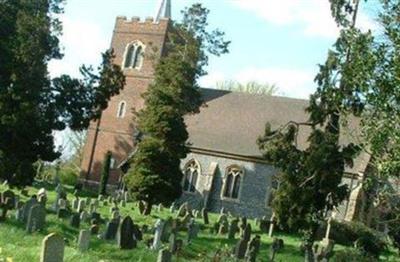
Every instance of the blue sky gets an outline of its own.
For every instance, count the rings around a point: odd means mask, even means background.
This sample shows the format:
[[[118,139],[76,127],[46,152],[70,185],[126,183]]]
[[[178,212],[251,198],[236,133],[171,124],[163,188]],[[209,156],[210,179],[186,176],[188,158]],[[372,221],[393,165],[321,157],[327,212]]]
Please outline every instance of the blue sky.
[[[276,84],[279,89],[279,95],[301,98],[307,98],[315,89],[313,79],[318,70],[317,63],[323,63],[328,49],[335,41],[338,31],[330,15],[328,0],[202,0],[198,1],[186,0],[172,0],[172,15],[174,19],[180,19],[180,10],[196,2],[200,2],[210,10],[210,29],[219,28],[226,33],[226,39],[231,40],[230,53],[221,57],[211,58],[208,70],[209,74],[200,80],[201,85],[205,87],[213,87],[217,81],[230,80],[236,80],[241,82],[254,81]],[[66,0],[65,13],[61,16],[64,23],[64,34],[61,39],[65,55],[64,59],[60,61],[53,61],[50,66],[50,72],[54,76],[64,73],[78,76],[78,69],[81,64],[90,64],[97,65],[100,61],[100,53],[109,47],[116,16],[123,15],[128,17],[139,16],[143,19],[148,16],[153,16],[159,0]],[[366,29],[373,29],[377,26],[372,19],[367,16],[368,8],[359,15],[359,27]]]

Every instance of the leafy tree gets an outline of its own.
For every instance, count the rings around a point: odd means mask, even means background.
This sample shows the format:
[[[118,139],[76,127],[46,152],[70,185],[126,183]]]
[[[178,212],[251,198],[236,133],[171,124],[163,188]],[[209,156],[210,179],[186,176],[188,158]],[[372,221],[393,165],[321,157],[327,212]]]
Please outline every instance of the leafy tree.
[[[315,93],[311,95],[308,108],[309,120],[305,123],[297,123],[291,122],[276,130],[272,130],[271,126],[267,123],[265,133],[258,141],[260,148],[264,153],[265,158],[282,171],[280,178],[280,186],[277,190],[273,202],[273,207],[278,219],[279,223],[290,228],[303,231],[305,242],[307,261],[313,261],[313,254],[312,249],[318,227],[328,213],[345,199],[348,190],[346,185],[341,185],[343,174],[346,166],[352,166],[354,158],[360,150],[359,144],[339,144],[340,131],[350,115],[360,116],[365,106],[365,102],[360,95],[368,89],[368,85],[374,70],[376,60],[372,50],[373,38],[370,32],[362,33],[355,25],[359,1],[341,1],[331,0],[332,14],[341,29],[340,35],[333,47],[328,53],[328,57],[325,63],[319,66],[319,72],[315,79],[318,87]],[[310,131],[308,138],[308,145],[304,150],[297,147],[298,134],[306,129]]]
[[[184,115],[198,112],[202,101],[197,80],[202,75],[206,73],[204,68],[208,61],[208,54],[219,55],[227,52],[229,43],[223,40],[224,34],[217,30],[207,32],[207,16],[209,12],[198,3],[184,10],[182,22],[171,22],[165,49],[165,56],[161,57],[155,68],[155,79],[144,95],[145,103],[144,109],[137,113],[138,128],[143,135],[141,140],[138,144],[138,150],[131,160],[131,168],[125,178],[125,182],[135,198],[147,202],[146,214],[150,214],[152,204],[161,203],[167,205],[180,196],[182,175],[180,168],[180,159],[184,158],[188,152],[186,143],[188,135],[184,121]]]
[[[63,58],[59,46],[59,38],[62,26],[57,17],[63,12],[63,0],[39,0],[35,1],[21,0],[2,0],[0,4],[0,152],[0,179],[7,180],[12,185],[22,186],[32,184],[35,174],[33,164],[39,159],[46,161],[54,161],[60,154],[55,147],[54,142],[53,131],[65,129],[68,125],[72,130],[80,130],[86,128],[91,120],[98,118],[111,96],[117,94],[124,84],[124,77],[118,66],[112,64],[113,55],[111,51],[107,51],[103,56],[102,64],[98,68],[98,74],[90,67],[81,67],[83,80],[75,79],[65,75],[52,80],[49,76],[47,67],[50,60]]]
[[[112,153],[109,151],[106,152],[102,166],[101,177],[99,191],[99,195],[106,195],[106,191],[109,178],[111,163]]]
[[[275,94],[278,90],[277,86],[274,84],[264,84],[253,81],[248,82],[244,84],[236,81],[222,81],[224,82],[219,82],[217,83],[217,87],[218,89],[231,91],[248,93],[255,94],[267,95],[271,95]]]

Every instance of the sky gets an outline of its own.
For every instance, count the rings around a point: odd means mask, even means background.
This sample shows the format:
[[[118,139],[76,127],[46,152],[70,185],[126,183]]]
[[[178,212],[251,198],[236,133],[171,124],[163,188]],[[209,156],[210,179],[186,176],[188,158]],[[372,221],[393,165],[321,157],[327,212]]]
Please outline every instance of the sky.
[[[316,88],[313,80],[318,70],[318,64],[324,63],[328,50],[334,42],[339,31],[331,17],[328,0],[172,0],[172,18],[180,20],[180,10],[198,1],[210,10],[209,20],[211,29],[218,28],[226,33],[226,39],[232,41],[229,54],[218,57],[210,57],[210,62],[207,69],[208,74],[200,79],[201,87],[215,87],[217,82],[228,80],[234,80],[244,83],[250,81],[256,81],[262,83],[275,84],[278,88],[278,95],[299,98],[307,98]],[[63,34],[61,41],[65,55],[63,60],[50,62],[50,72],[53,77],[63,73],[79,76],[79,66],[83,64],[96,66],[100,63],[101,53],[110,47],[111,39],[116,17],[121,15],[128,17],[138,16],[143,19],[149,16],[154,16],[159,0],[67,0],[65,7],[65,12],[61,17],[63,24]],[[371,11],[365,6],[358,17],[358,25],[365,30],[377,28],[376,23],[370,15]]]

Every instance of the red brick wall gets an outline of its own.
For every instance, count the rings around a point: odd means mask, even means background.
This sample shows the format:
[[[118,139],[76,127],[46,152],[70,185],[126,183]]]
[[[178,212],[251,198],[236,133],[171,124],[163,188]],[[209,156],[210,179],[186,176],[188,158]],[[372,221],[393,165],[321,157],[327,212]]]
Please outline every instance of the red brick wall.
[[[90,125],[84,151],[81,177],[89,182],[98,182],[100,178],[101,167],[105,154],[108,150],[112,152],[113,157],[116,161],[115,166],[125,159],[127,155],[131,152],[133,144],[133,131],[135,126],[133,109],[140,110],[143,106],[144,102],[141,96],[153,79],[155,61],[162,51],[168,29],[169,19],[161,19],[159,23],[153,23],[153,19],[147,18],[144,22],[135,17],[128,21],[125,17],[117,17],[111,45],[116,56],[115,63],[122,66],[126,46],[133,41],[141,41],[145,46],[145,55],[141,69],[123,69],[126,79],[126,85],[119,95],[112,98],[99,121],[93,121]],[[124,118],[118,118],[117,115],[118,106],[121,101],[126,101],[126,112]],[[117,183],[120,175],[119,170],[112,170],[109,182],[113,184]]]

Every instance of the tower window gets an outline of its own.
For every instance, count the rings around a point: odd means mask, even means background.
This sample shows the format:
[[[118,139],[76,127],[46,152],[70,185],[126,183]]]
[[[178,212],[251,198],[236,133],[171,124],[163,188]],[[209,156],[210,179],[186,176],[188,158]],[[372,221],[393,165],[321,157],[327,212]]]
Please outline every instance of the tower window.
[[[117,113],[117,117],[119,118],[123,118],[125,114],[126,108],[126,103],[125,101],[121,101],[119,104]]]
[[[142,67],[144,55],[144,47],[142,43],[138,42],[134,42],[129,44],[128,45],[125,52],[124,61],[123,66],[124,64],[124,68],[130,68],[139,69]]]
[[[223,193],[223,197],[235,199],[238,199],[240,190],[241,182],[243,175],[243,170],[239,168],[235,167],[231,167],[227,169],[227,176],[226,176],[224,188]]]
[[[186,166],[184,170],[184,177],[183,190],[187,192],[195,192],[196,188],[197,179],[199,174],[200,174],[200,167],[198,163],[194,160],[191,160]]]

